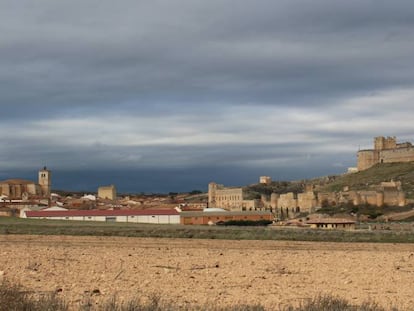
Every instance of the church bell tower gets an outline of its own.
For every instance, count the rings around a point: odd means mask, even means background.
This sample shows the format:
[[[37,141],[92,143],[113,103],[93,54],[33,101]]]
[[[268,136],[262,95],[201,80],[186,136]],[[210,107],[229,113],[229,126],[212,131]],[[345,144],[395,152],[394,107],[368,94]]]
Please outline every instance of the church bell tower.
[[[46,165],[42,170],[39,171],[39,175],[38,182],[41,188],[43,197],[49,197],[51,193],[51,171],[47,169]]]

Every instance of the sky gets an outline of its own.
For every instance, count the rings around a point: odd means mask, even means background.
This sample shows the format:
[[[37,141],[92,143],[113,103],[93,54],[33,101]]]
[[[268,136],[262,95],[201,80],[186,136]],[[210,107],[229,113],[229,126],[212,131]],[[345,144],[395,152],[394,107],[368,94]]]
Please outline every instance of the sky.
[[[24,0],[14,1],[0,0],[0,178],[37,178],[37,170],[45,166],[52,170],[52,189],[96,191],[99,185],[115,184],[120,192],[180,192],[207,189],[207,184],[212,181],[232,186],[256,183],[261,175],[271,176],[273,180],[294,180],[342,173],[356,164],[356,151],[373,147],[374,136],[397,136],[397,141],[414,141],[413,125],[414,107],[414,1],[356,0],[243,0],[125,0],[121,1],[97,0]]]

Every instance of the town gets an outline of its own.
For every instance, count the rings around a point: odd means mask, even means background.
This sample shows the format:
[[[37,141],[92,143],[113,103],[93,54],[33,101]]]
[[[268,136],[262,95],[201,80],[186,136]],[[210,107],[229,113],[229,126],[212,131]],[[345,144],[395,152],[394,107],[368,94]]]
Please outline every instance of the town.
[[[100,186],[95,194],[66,194],[52,192],[52,171],[45,167],[38,171],[38,182],[21,179],[10,179],[0,182],[0,216],[28,218],[88,221],[141,223],[158,224],[209,225],[225,224],[232,222],[250,224],[257,222],[281,226],[293,226],[326,229],[354,230],[357,222],[374,219],[387,221],[414,217],[412,207],[414,203],[413,194],[407,185],[407,181],[390,176],[375,182],[363,183],[363,176],[371,169],[381,169],[383,165],[411,164],[414,160],[414,148],[410,142],[397,143],[396,137],[375,137],[373,149],[357,151],[357,167],[348,169],[342,176],[331,176],[299,181],[288,182],[272,181],[271,176],[259,176],[257,184],[240,187],[229,187],[213,182],[208,183],[208,194],[197,191],[183,194],[173,193],[162,195],[118,195],[116,185]],[[357,213],[358,207],[366,207],[369,213]]]

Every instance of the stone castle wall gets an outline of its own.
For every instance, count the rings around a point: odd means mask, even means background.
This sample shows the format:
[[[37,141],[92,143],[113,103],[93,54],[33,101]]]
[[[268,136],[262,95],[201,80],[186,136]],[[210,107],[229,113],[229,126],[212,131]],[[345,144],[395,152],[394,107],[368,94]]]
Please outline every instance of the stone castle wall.
[[[381,137],[374,138],[374,149],[366,150],[362,150],[357,153],[358,159],[358,170],[361,171],[369,168],[378,163],[386,163],[409,162],[414,161],[414,148],[411,143],[408,142],[397,144],[395,137]]]

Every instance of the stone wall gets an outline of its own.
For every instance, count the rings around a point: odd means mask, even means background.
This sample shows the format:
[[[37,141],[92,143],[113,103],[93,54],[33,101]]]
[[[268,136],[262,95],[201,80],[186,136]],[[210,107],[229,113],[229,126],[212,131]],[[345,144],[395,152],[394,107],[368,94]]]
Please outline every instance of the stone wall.
[[[103,186],[98,188],[98,196],[100,199],[104,199],[115,200],[117,196],[116,189],[114,185],[109,185],[111,186]]]
[[[372,166],[378,163],[386,163],[409,162],[414,161],[414,148],[411,143],[407,142],[398,144],[397,145],[395,137],[376,137],[374,140],[374,149],[366,150],[362,150],[358,152],[357,157],[358,157],[357,162],[359,171],[367,169]]]
[[[280,196],[277,202],[277,205],[278,209],[288,209],[292,212],[296,212],[298,206],[297,195],[291,192],[290,193],[282,194]]]
[[[5,182],[0,184],[0,188],[1,194],[5,195],[10,199],[22,199],[25,194],[26,194],[30,197],[31,196],[40,196],[42,195],[42,191],[41,187],[37,184],[33,183],[23,183],[19,184],[17,183],[9,183]]]
[[[302,212],[313,213],[317,204],[317,199],[314,193],[315,192],[309,191],[311,192],[299,193],[297,196],[297,204],[300,212]]]

